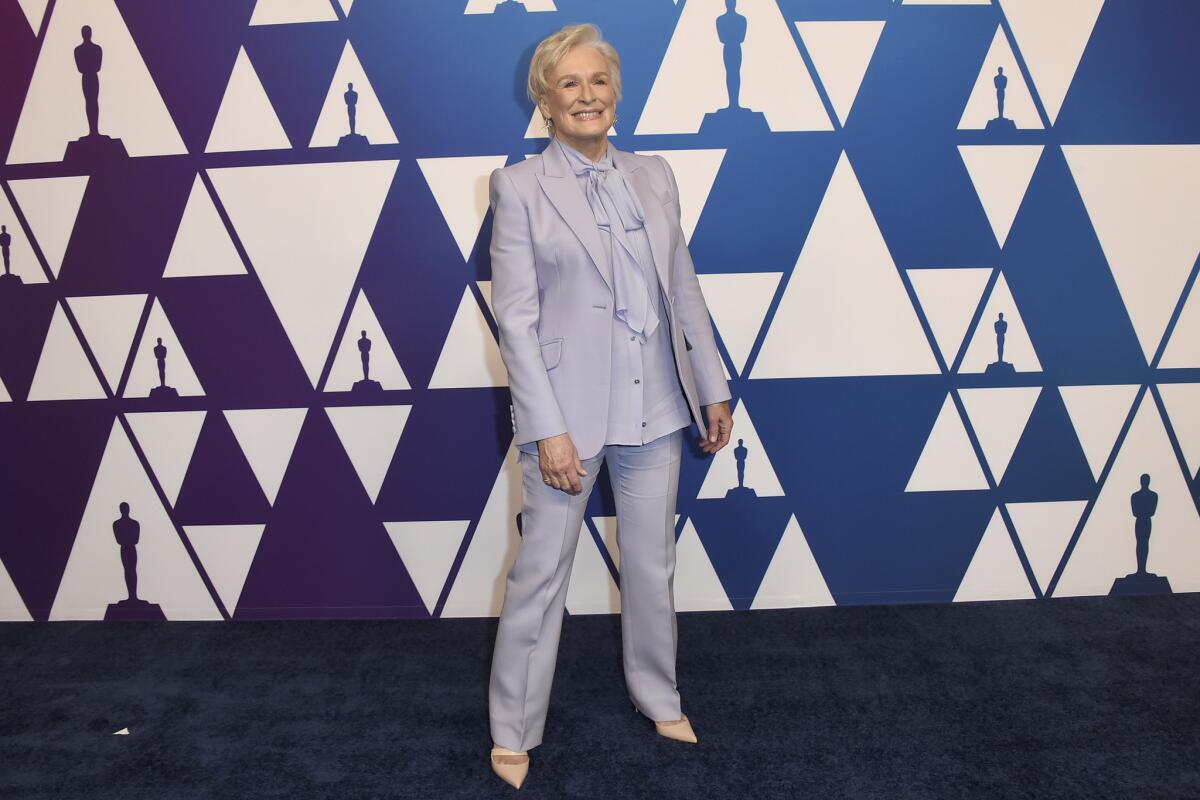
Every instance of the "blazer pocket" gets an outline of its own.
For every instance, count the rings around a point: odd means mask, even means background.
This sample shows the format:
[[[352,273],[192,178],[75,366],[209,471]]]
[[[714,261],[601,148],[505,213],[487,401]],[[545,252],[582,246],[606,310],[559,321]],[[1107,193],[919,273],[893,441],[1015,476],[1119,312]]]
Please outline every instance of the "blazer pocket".
[[[546,369],[551,370],[557,366],[561,358],[563,338],[560,337],[541,343],[541,355]]]

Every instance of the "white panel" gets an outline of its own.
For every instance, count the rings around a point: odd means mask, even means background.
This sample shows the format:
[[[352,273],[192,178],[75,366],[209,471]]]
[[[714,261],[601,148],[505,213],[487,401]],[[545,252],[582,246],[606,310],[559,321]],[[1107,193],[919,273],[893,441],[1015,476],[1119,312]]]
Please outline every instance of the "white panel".
[[[243,46],[239,51],[206,146],[206,152],[219,152],[282,149],[290,148],[291,144]]]
[[[603,614],[620,614],[620,596],[618,587],[589,530],[584,526],[580,532],[568,587],[566,607],[571,615]],[[610,527],[597,526],[601,535],[608,534],[613,538],[605,545],[615,550],[615,523]]]
[[[225,410],[226,419],[262,489],[268,501],[273,504],[292,454],[307,411],[307,408],[272,408],[265,409]]]
[[[48,4],[48,0],[19,0],[20,6],[28,21],[32,31],[35,36],[40,32],[40,27],[44,18],[44,14]]]
[[[698,274],[698,279],[713,322],[739,374],[743,371],[783,273],[752,273]]]
[[[99,132],[121,140],[130,157],[187,153],[185,147],[153,79],[113,0],[57,0],[40,51],[8,156],[8,164],[62,161],[67,144],[89,133],[80,74],[74,62],[74,49],[82,43],[81,27],[91,25],[93,43],[102,47],[103,59],[100,73]]]
[[[35,254],[30,240],[18,220],[6,193],[0,190],[0,222],[10,236],[9,259],[9,273],[19,277],[24,284],[46,283],[48,279]],[[0,275],[4,272],[3,264],[0,262]]]
[[[1200,368],[1200,290],[1198,281],[1193,287],[1177,321],[1158,366],[1162,368]]]
[[[86,341],[98,363],[111,390],[116,393],[124,367],[128,360],[137,326],[145,307],[147,295],[143,294],[105,296],[69,297],[66,301],[75,317]]]
[[[55,309],[28,395],[29,401],[50,400],[103,399],[106,395],[65,314],[62,306],[58,305]]]
[[[1152,359],[1184,289],[1188,277],[1200,251],[1200,193],[1194,190],[1200,183],[1200,145],[1101,145],[1093,146],[1063,146],[1063,151],[1148,362]]]
[[[501,156],[483,156],[417,159],[418,164],[465,261],[473,249],[489,206],[489,178],[493,170],[504,167],[508,157]]]
[[[787,525],[750,608],[757,609],[823,606],[831,606],[835,603],[806,539],[793,515],[788,521]]]
[[[1183,453],[1191,475],[1195,477],[1200,469],[1200,384],[1159,384],[1158,389],[1161,395],[1171,427]]]
[[[50,615],[51,620],[102,620],[109,604],[123,600],[128,596],[119,546],[112,525],[121,516],[119,504],[129,503],[129,516],[141,526],[136,550],[137,597],[159,606],[168,620],[218,620],[222,618],[168,515],[141,466],[119,421],[115,421],[76,535]]]
[[[368,365],[370,380],[378,381],[384,390],[405,390],[411,387],[364,292],[361,288],[358,293],[325,386],[325,391],[351,391],[355,383],[363,379],[362,361],[358,343],[364,331],[371,343]]]
[[[984,373],[989,365],[997,361],[999,354],[996,326],[1002,313],[1006,325],[1004,344],[1004,362],[1011,365],[1016,372],[1040,372],[1042,368],[1022,317],[1002,272],[998,277],[965,353],[959,371],[963,373]]]
[[[716,34],[716,19],[726,12],[726,0],[690,0],[684,6],[635,131],[636,135],[698,132],[705,114],[729,106],[723,57],[723,46]],[[794,42],[788,24],[775,3],[741,3],[736,10],[747,19],[746,37],[742,45],[740,106],[763,113],[771,131],[832,130],[832,126],[813,81]],[[779,91],[779,85],[787,86],[787,91]]]
[[[1043,145],[959,145],[959,151],[999,245],[1003,247],[1028,188],[1043,149]]]
[[[1027,578],[1009,534],[998,511],[993,515],[954,597],[954,602],[1035,599],[1035,594]]]
[[[160,341],[166,349],[165,366],[166,385],[175,389],[179,396],[203,396],[204,391],[184,350],[157,298],[152,306],[142,338],[134,354],[134,359],[128,382],[123,393],[124,397],[149,397],[153,389],[160,385],[157,360],[154,350]]]
[[[1022,547],[1041,588],[1044,593],[1059,564],[1087,503],[1087,501],[1071,501],[1016,503],[1006,505]]]
[[[1094,477],[1097,481],[1131,409],[1139,388],[1135,385],[1098,385],[1094,386],[1062,386],[1058,388]]]
[[[171,505],[176,503],[206,415],[205,410],[195,411],[127,413],[126,417],[133,431],[134,436],[146,457],[154,474]]]
[[[26,622],[33,621],[30,613],[4,565],[0,561],[0,622]]]
[[[1192,592],[1200,590],[1200,518],[1152,397],[1146,393],[1078,541],[1055,591],[1054,596],[1107,595],[1115,579],[1134,572],[1137,566],[1131,496],[1141,488],[1140,475],[1151,475],[1150,489],[1158,494],[1157,510],[1153,516],[1147,571],[1167,577],[1174,592]]]
[[[947,395],[906,487],[905,492],[977,490],[989,488],[952,397]]]
[[[193,185],[163,273],[165,278],[222,275],[246,275],[246,270],[208,192],[198,174]]]
[[[12,180],[9,184],[30,228],[40,247],[53,275],[57,278],[61,269],[63,260],[88,183],[88,176],[61,177]],[[24,270],[21,277],[28,279]]]
[[[468,287],[464,292],[429,384],[430,389],[494,387],[507,385],[507,373],[495,338],[482,313],[473,293]]]
[[[724,498],[727,491],[738,487],[736,450],[739,446],[739,440],[743,442],[746,449],[744,477],[744,485],[754,490],[757,497],[775,497],[785,495],[750,417],[745,400],[737,404],[732,413],[734,426],[731,440],[728,445],[711,457],[707,473],[698,494],[698,498]]]
[[[250,568],[257,552],[265,525],[261,524],[242,525],[198,525],[185,527],[186,534],[228,613],[234,614]]]
[[[1010,460],[1025,428],[1041,391],[1041,387],[1007,387],[1003,388],[985,388],[961,389],[960,394],[965,410],[997,484],[1001,482]]]
[[[685,523],[676,547],[676,567],[673,585],[676,611],[732,610],[732,606],[699,536],[689,518]]]
[[[210,170],[210,176],[273,306],[312,383],[316,385],[390,187],[398,162],[394,160],[277,165]]]
[[[411,410],[412,405],[382,405],[378,406],[362,406],[328,407],[326,411],[358,475],[372,502],[376,501]]]
[[[1001,28],[997,27],[992,43],[984,59],[982,67],[958,125],[958,130],[985,129],[989,121],[997,117],[999,112],[997,92],[995,84],[999,69],[1003,69],[1003,77],[1008,78],[1005,87],[1004,117],[1014,123],[1017,129],[1039,129],[1043,127],[1029,88],[1024,79],[1008,41]]]
[[[935,374],[940,371],[901,279],[846,155],[842,153],[811,229],[780,302],[751,374],[755,378],[919,374]]]
[[[1048,114],[1051,124],[1055,122],[1104,2],[1099,0],[998,0],[1006,17]]]
[[[365,136],[371,144],[396,144],[397,139],[380,102],[351,44],[347,41],[331,82],[329,90],[308,147],[336,146],[341,136],[350,133],[347,105],[344,97],[348,83],[352,83],[357,94],[355,132]]]
[[[492,14],[500,4],[522,6],[526,12],[549,12],[557,10],[555,6],[554,0],[467,0],[464,14]]]
[[[329,0],[257,0],[249,25],[264,25],[335,21],[337,17]]]
[[[845,124],[884,27],[884,21],[836,21],[796,22],[796,27],[813,61],[819,77],[842,124]]]
[[[667,160],[675,177],[678,188],[681,213],[681,226],[685,239],[685,244],[689,243],[700,218],[725,155],[726,149],[710,149],[706,150],[679,150],[635,151],[642,155],[660,155]]]
[[[417,589],[428,612],[433,613],[470,521],[449,521],[385,522],[384,525],[410,577]]]
[[[952,367],[992,271],[990,268],[939,268],[935,269],[909,269],[907,274],[948,368]]]

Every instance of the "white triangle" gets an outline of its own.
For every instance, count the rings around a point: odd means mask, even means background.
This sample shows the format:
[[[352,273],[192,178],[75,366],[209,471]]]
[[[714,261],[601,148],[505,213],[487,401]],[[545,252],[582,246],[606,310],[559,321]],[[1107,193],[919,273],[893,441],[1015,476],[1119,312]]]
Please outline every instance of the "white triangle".
[[[271,408],[263,409],[224,410],[225,417],[269,503],[274,503],[292,454],[307,411],[307,408]]]
[[[752,370],[753,378],[775,378],[872,375],[935,374],[941,372],[896,267],[847,157],[842,153]]]
[[[482,156],[416,159],[421,171],[455,240],[464,259],[468,259],[473,249],[489,206],[489,178],[493,170],[504,167],[507,157],[502,156]]]
[[[135,437],[170,504],[175,505],[196,446],[206,414],[201,411],[127,413],[126,417]]]
[[[617,518],[613,516],[604,516],[602,517],[593,517],[592,520],[607,550],[609,557],[619,572],[620,566],[620,552],[617,543]],[[676,521],[679,515],[675,515]]]
[[[1195,477],[1200,469],[1200,384],[1159,384],[1158,389],[1161,396],[1173,431],[1185,458],[1191,476]]]
[[[354,0],[338,0],[340,6],[345,16],[348,17],[350,13]]]
[[[602,614],[620,614],[620,592],[612,574],[588,528],[584,526],[580,531],[568,586],[566,605],[568,612],[573,615]],[[597,524],[598,531],[605,539],[606,548],[611,552],[616,550],[616,531],[615,518],[602,518],[611,521],[610,525]]]
[[[884,21],[867,20],[863,21],[830,21],[796,22],[796,27],[812,59],[819,77],[842,124],[846,122],[884,27]]]
[[[726,0],[691,0],[685,4],[635,130],[636,135],[678,133],[697,134],[706,115],[729,105],[722,45],[716,33],[716,19],[726,12]],[[747,19],[740,74],[740,107],[762,112],[771,131],[825,131],[834,129],[783,15],[775,3],[741,3],[736,11]]]
[[[0,379],[0,402],[11,402],[12,398],[4,384],[2,379]]]
[[[136,329],[145,308],[147,296],[143,294],[76,297],[67,298],[67,302],[112,392],[116,393],[124,369],[129,357]]]
[[[20,6],[26,17],[35,36],[39,34],[41,26],[48,3],[48,0],[20,0]]]
[[[206,152],[220,152],[283,149],[291,148],[291,144],[267,94],[243,46],[238,53],[206,146]]]
[[[1160,368],[1200,368],[1200,292],[1199,283],[1194,284],[1177,321],[1158,366]]]
[[[329,418],[372,502],[376,501],[411,410],[412,405],[383,405],[379,406],[350,406],[325,408]]]
[[[394,160],[276,165],[210,170],[210,176],[251,262],[314,388],[318,381],[393,178],[398,162]]]
[[[10,236],[9,269],[10,273],[19,276],[24,284],[39,284],[49,282],[35,253],[30,240],[19,221],[6,193],[0,190],[0,222]],[[3,274],[3,266],[0,262],[0,274]]]
[[[32,232],[54,277],[58,277],[64,257],[88,183],[88,176],[68,176],[64,177],[12,180],[9,184]],[[21,276],[26,277],[27,272],[23,271]]]
[[[351,312],[345,331],[335,354],[332,368],[325,385],[325,392],[351,391],[355,383],[363,379],[363,368],[358,342],[364,332],[371,343],[368,365],[369,380],[378,381],[385,390],[407,390],[411,387],[364,292],[360,288]]]
[[[903,4],[908,5],[991,5],[993,0],[902,0]]]
[[[907,274],[948,368],[953,366],[959,350],[992,271],[990,268],[926,268],[908,270]]]
[[[413,583],[417,589],[428,612],[433,613],[470,521],[455,521],[384,522],[384,525]]]
[[[1043,129],[1042,123],[1028,86],[1020,70],[1008,40],[1002,29],[998,26],[958,125],[959,130],[984,130],[989,121],[997,117],[999,109],[995,80],[1001,67],[1004,71],[1003,75],[1007,80],[1005,90],[1004,117],[1012,122],[1019,129]]]
[[[79,75],[74,58],[74,48],[82,43],[81,28],[89,24],[93,30],[93,42],[102,48],[103,60],[100,75],[99,133],[120,139],[130,157],[178,154],[187,152],[155,83],[113,0],[56,0],[8,155],[8,164],[62,161],[67,144],[89,133]]]
[[[1194,222],[1200,214],[1200,194],[1193,190],[1200,182],[1200,145],[1101,145],[1093,146],[1063,146],[1063,151],[1148,362],[1153,358],[1200,250],[1200,227]]]
[[[1040,95],[1051,123],[1055,122],[1105,0],[1074,0],[1047,3],[1043,0],[998,0]]]
[[[129,379],[123,393],[124,397],[148,397],[153,389],[160,385],[157,357],[154,352],[160,338],[167,351],[165,362],[166,385],[175,389],[179,396],[204,396],[204,390],[158,299],[153,304],[140,342],[135,352]]]
[[[995,511],[983,535],[966,572],[955,594],[954,602],[1035,599],[1035,594],[1030,584],[1008,531],[998,511]]]
[[[1003,247],[1028,188],[1043,149],[1043,145],[959,145],[959,151],[999,245]]]
[[[341,137],[349,133],[349,123],[347,105],[344,97],[348,83],[352,83],[357,94],[355,131],[367,137],[370,144],[397,144],[397,139],[383,108],[351,44],[347,41],[331,82],[329,90],[313,132],[309,147],[335,147]]]
[[[685,238],[685,243],[689,243],[706,203],[725,155],[726,149],[708,149],[704,150],[678,150],[636,151],[642,155],[660,155],[667,160],[677,182],[681,215],[681,225]]]
[[[4,565],[0,561],[0,622],[29,622],[33,620],[29,611]]]
[[[497,617],[502,607],[507,574],[516,555],[520,540],[515,518],[522,510],[522,470],[518,460],[518,451],[516,447],[508,449],[463,560],[443,608],[441,617]]]
[[[523,138],[528,139],[549,139],[549,130],[539,109],[535,104],[530,120]],[[612,137],[617,135],[617,130],[615,124],[608,129],[608,136]],[[535,154],[526,154],[525,158],[531,157]]]
[[[28,401],[49,400],[100,399],[107,397],[60,304],[55,309],[28,395]]]
[[[507,385],[507,375],[495,337],[487,323],[471,290],[467,288],[464,292],[429,384],[429,389],[494,387]]]
[[[1137,385],[1097,385],[1093,386],[1059,386],[1060,393],[1094,477],[1098,480],[1131,409],[1139,388]]]
[[[1022,547],[1041,588],[1045,592],[1074,533],[1077,524],[1087,504],[1086,500],[1045,502],[1009,503],[1007,508]]]
[[[989,365],[997,360],[999,354],[996,327],[1002,312],[1006,325],[1004,347],[1004,361],[1012,365],[1017,372],[1041,372],[1041,366],[1030,337],[1003,273],[998,277],[965,353],[959,371],[961,373],[984,373]]]
[[[793,515],[789,520],[751,606],[752,610],[776,608],[831,606],[835,603],[807,541],[796,519]]]
[[[960,389],[960,395],[964,408],[992,472],[996,485],[1000,483],[1041,392],[1041,387],[1011,387]]]
[[[491,14],[505,0],[468,0],[463,14]],[[513,0],[523,6],[526,12],[551,12],[556,10],[554,0]]]
[[[232,616],[236,610],[238,602],[265,528],[265,524],[247,524],[243,525],[192,525],[184,528],[186,534],[228,613]]]
[[[315,22],[336,21],[337,17],[329,0],[257,0],[250,22],[250,26]]]
[[[221,620],[220,614],[170,518],[143,469],[118,419],[113,425],[50,614],[50,620],[103,620],[108,606],[128,597],[120,547],[114,537],[113,522],[121,517],[120,502],[129,503],[129,516],[141,526],[136,549],[137,597],[160,606],[167,620]]]
[[[765,319],[767,311],[777,289],[782,273],[768,272],[760,273],[697,274],[705,301],[716,328],[739,374],[743,371],[751,350]]]
[[[1108,595],[1115,579],[1134,572],[1137,568],[1131,497],[1140,487],[1141,474],[1151,475],[1150,489],[1158,494],[1157,508],[1152,520],[1147,571],[1167,577],[1174,593],[1200,591],[1200,516],[1152,397],[1148,391],[1143,399],[1055,590],[1055,596]]]
[[[979,490],[989,487],[952,398],[947,395],[908,482],[905,492]]]
[[[246,275],[246,270],[228,232],[220,218],[212,199],[198,174],[193,185],[163,273],[163,278],[223,275]]]
[[[697,496],[701,499],[726,497],[726,492],[738,487],[736,450],[740,439],[747,449],[744,472],[744,485],[754,490],[757,497],[779,497],[785,494],[779,482],[748,412],[746,403],[743,399],[733,410],[734,429],[730,443],[712,457],[706,476]]]
[[[685,522],[676,546],[676,565],[673,587],[676,611],[732,610],[732,606],[699,536],[690,519]]]

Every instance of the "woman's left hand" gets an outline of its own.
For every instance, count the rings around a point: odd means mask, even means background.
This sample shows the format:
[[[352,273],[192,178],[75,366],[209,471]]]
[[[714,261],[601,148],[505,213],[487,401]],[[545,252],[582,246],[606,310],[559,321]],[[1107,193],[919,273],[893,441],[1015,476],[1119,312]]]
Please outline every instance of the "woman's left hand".
[[[730,440],[730,436],[733,425],[732,417],[728,401],[723,401],[704,406],[708,424],[708,435],[699,440],[700,448],[707,453],[715,453],[724,447]]]

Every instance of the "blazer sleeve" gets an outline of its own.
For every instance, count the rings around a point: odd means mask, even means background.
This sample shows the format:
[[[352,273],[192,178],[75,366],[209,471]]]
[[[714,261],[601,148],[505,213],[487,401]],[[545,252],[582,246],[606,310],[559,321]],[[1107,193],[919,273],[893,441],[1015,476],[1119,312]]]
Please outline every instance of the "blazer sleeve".
[[[492,303],[499,331],[499,346],[508,374],[511,397],[515,444],[523,444],[566,432],[566,426],[542,360],[538,331],[540,308],[539,290],[535,268],[528,212],[510,177],[500,168],[491,173],[489,184],[490,205],[494,215],[490,252],[492,276]]]
[[[675,312],[680,321],[689,347],[688,352],[697,389],[699,405],[703,406],[731,399],[721,359],[715,343],[710,316],[699,285],[690,253],[681,232],[672,256],[671,275]],[[661,155],[656,155],[666,174],[675,204],[676,225],[681,227],[681,215],[677,182],[668,161]]]

